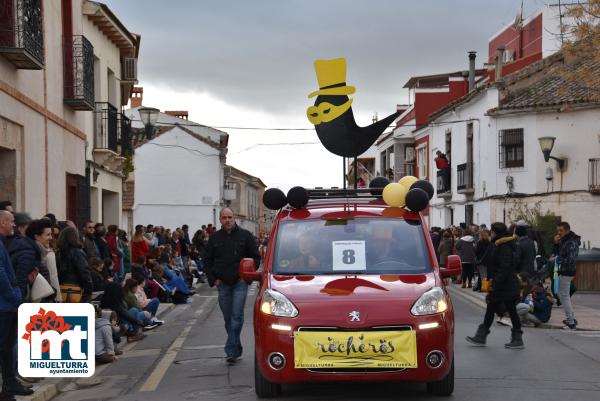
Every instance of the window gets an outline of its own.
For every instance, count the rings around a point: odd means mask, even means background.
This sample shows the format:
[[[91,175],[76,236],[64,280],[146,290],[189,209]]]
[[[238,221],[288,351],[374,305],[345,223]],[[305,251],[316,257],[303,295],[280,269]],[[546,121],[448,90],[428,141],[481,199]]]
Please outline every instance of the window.
[[[524,167],[524,150],[523,129],[519,128],[515,129],[499,130],[499,167],[502,168]]]
[[[418,174],[418,178],[421,179],[427,179],[428,174],[426,173],[428,172],[427,165],[427,158],[428,156],[427,151],[427,147],[428,146],[424,145],[422,146],[417,148],[417,152]]]
[[[431,270],[422,229],[418,221],[386,218],[356,218],[345,220],[307,220],[283,222],[278,229],[273,270],[276,274],[342,274],[346,273],[361,274],[422,274]]]

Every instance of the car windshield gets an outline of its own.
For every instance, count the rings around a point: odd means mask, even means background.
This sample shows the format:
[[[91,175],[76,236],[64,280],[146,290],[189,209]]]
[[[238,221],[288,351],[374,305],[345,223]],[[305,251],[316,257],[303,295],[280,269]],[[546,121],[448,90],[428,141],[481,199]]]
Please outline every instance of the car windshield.
[[[333,274],[416,274],[431,271],[421,226],[419,222],[395,218],[355,218],[352,219],[287,221],[280,224],[277,236],[273,273],[277,274],[310,275]]]

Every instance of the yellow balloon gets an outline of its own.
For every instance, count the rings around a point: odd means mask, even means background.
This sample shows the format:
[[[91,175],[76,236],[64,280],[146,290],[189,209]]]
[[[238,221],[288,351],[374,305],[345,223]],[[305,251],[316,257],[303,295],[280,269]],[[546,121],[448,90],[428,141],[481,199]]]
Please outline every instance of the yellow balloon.
[[[389,183],[383,190],[383,199],[386,204],[393,207],[400,207],[405,205],[405,199],[408,192],[407,188],[403,185],[398,183]]]
[[[413,184],[417,181],[418,181],[418,178],[413,176],[405,176],[401,178],[398,183],[404,186],[409,189],[410,189]]]

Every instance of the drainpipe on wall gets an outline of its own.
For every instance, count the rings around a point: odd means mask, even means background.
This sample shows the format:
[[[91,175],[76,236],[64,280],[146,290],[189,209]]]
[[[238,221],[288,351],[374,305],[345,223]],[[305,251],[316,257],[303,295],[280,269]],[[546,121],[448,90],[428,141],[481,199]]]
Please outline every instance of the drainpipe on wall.
[[[473,90],[475,87],[475,67],[476,51],[470,51],[468,52],[469,62],[469,73],[468,78],[469,88],[469,92]]]
[[[495,80],[498,81],[502,79],[502,68],[505,49],[504,45],[499,47],[497,49],[496,63],[495,72]]]

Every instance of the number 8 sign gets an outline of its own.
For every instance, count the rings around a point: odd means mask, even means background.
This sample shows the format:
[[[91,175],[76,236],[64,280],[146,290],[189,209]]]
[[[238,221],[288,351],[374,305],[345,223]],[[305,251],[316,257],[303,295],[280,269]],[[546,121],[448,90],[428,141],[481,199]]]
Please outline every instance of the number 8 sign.
[[[347,271],[366,270],[365,245],[365,241],[333,241],[332,246],[333,260],[332,267],[333,271]]]

